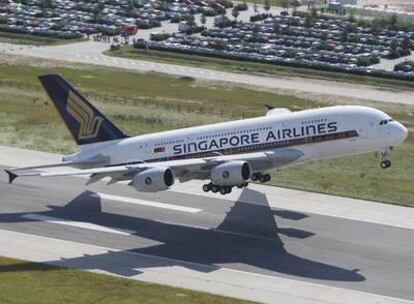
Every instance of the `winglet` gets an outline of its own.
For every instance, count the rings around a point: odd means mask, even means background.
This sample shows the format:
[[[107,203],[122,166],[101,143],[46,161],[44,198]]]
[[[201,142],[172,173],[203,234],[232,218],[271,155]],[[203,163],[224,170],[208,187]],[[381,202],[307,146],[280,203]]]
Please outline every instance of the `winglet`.
[[[269,112],[271,110],[274,109],[274,106],[270,104],[265,104],[264,106],[266,107]]]
[[[9,179],[9,184],[12,184],[14,180],[19,176],[13,172],[9,170],[5,169],[5,171],[8,175]]]

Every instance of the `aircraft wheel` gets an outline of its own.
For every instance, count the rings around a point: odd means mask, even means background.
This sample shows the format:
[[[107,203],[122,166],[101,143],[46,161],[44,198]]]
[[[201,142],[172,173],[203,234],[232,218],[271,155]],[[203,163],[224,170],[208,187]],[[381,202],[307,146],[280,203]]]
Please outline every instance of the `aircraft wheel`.
[[[259,180],[259,174],[258,173],[254,173],[251,177],[252,182],[253,181],[255,181]]]
[[[220,190],[219,190],[222,195],[224,195],[228,193],[227,191],[227,187],[221,187]]]
[[[232,191],[232,187],[230,186],[226,186],[224,187],[225,189],[227,194],[231,193]]]
[[[265,182],[269,182],[271,179],[271,178],[270,174],[264,174],[264,178]]]
[[[260,180],[259,178],[260,183],[263,183],[267,182],[266,176],[264,175],[260,176]]]
[[[382,169],[386,169],[390,167],[391,167],[391,161],[387,160],[383,160],[385,161],[381,161],[380,165]]]
[[[219,186],[215,185],[212,185],[211,190],[213,193],[217,193],[220,189]]]
[[[204,184],[202,188],[204,192],[209,192],[210,191],[210,187],[209,184]]]

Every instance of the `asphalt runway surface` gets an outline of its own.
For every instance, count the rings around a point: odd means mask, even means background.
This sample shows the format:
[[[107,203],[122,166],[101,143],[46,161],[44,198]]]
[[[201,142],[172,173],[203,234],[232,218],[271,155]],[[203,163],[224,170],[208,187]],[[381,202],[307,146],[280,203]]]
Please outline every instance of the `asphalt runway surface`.
[[[201,272],[208,272],[224,267],[247,272],[306,281],[414,301],[414,230],[326,216],[272,208],[264,205],[258,205],[251,198],[265,195],[246,188],[237,201],[222,200],[220,196],[212,198],[170,191],[153,194],[137,193],[133,188],[122,185],[106,186],[103,182],[85,188],[85,178],[33,179],[23,177],[10,186],[3,171],[4,167],[0,167],[0,229],[112,248],[122,250],[117,252],[77,257],[70,264],[84,268],[102,269],[107,272],[129,277],[137,274],[134,263],[120,268],[108,263],[108,258],[116,263],[124,251],[169,258],[165,265],[147,265],[148,267],[171,266],[174,260],[190,262],[185,266]],[[144,202],[158,203],[157,208],[152,204],[136,204],[121,202],[118,197],[135,198]],[[209,265],[205,269],[199,265]],[[75,223],[87,223],[82,226]],[[56,264],[60,261],[50,261]]]

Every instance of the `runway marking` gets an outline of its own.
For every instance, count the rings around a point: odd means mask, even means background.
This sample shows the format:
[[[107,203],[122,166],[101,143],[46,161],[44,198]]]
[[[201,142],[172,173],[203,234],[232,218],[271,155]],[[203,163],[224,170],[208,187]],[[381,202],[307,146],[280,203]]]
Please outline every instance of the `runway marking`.
[[[29,214],[22,215],[22,218],[39,221],[68,226],[80,228],[104,232],[128,236],[132,235],[135,232],[122,229],[108,227],[87,222],[75,221],[71,220],[52,217],[36,214],[29,213]]]
[[[166,209],[170,210],[183,212],[190,213],[194,214],[202,211],[202,209],[195,208],[164,203],[157,202],[145,200],[121,196],[109,194],[102,193],[98,193],[93,194],[102,199],[104,199],[122,202],[157,208]]]
[[[196,287],[189,285],[179,286],[224,295],[234,295],[234,293],[222,293],[232,288],[241,288],[250,294],[253,292],[268,293],[268,303],[270,299],[284,297],[295,300],[287,303],[362,303],[413,304],[411,300],[404,299],[365,291],[361,291],[350,288],[338,287],[296,279],[286,278],[275,275],[271,275],[225,267],[212,265],[149,254],[95,245],[86,242],[70,240],[0,229],[0,238],[4,238],[4,234],[11,235],[8,239],[30,241],[34,241],[35,251],[28,257],[21,248],[17,247],[14,254],[10,255],[10,246],[17,246],[13,243],[9,246],[3,246],[2,250],[9,249],[4,255],[16,258],[49,264],[51,259],[58,261],[67,261],[78,256],[86,255],[90,256],[106,254],[111,252],[122,253],[134,256],[140,261],[144,258],[153,259],[157,261],[165,261],[168,266],[160,267],[168,272],[157,271],[157,267],[138,266],[133,269],[139,270],[143,273],[153,272],[158,277],[166,273],[171,280],[159,282],[151,278],[147,278],[140,273],[139,278],[140,280],[167,285],[176,286],[177,279],[191,278],[199,283]],[[171,265],[182,267],[196,267],[195,274],[191,272],[191,276],[174,271]],[[57,250],[45,251],[44,247],[38,249],[40,241],[53,242],[49,245]],[[209,283],[217,283],[223,290],[212,290],[207,288]],[[52,258],[38,258],[39,254],[45,252],[56,255]],[[66,256],[68,246],[72,246],[71,251],[78,250],[76,256]],[[99,272],[99,269],[81,269],[91,272]],[[129,279],[134,279],[138,276],[128,276]],[[216,273],[220,275],[216,277],[211,275]],[[241,299],[249,299],[244,296],[240,296]],[[114,275],[111,271],[105,274]],[[333,297],[339,294],[344,297]],[[80,245],[80,248],[73,248]],[[298,289],[302,291],[298,294]]]
[[[231,202],[241,201],[248,204],[262,206],[267,206],[272,209],[275,208],[319,215],[341,219],[361,222],[385,226],[414,230],[414,225],[412,221],[408,220],[406,215],[401,223],[402,210],[398,213],[392,211],[399,209],[406,209],[405,214],[408,212],[412,214],[411,208],[389,205],[368,201],[364,201],[364,205],[361,204],[362,200],[354,199],[326,194],[291,190],[282,188],[255,184],[249,185],[249,189],[254,190],[265,195],[265,202],[256,201],[253,196],[246,197],[242,196],[243,191],[237,189],[229,195],[225,197],[217,197],[217,195],[212,193],[205,193],[199,190],[201,188],[201,184],[196,188],[192,188],[188,185],[184,188],[178,186],[168,191],[172,192],[199,196]],[[339,204],[335,205],[326,202],[332,199],[340,199],[348,202],[348,207],[344,207]],[[361,210],[357,207],[365,207],[364,213],[350,212],[348,209],[350,204],[354,205],[354,210]],[[296,192],[296,196],[287,195],[279,191]],[[311,195],[310,201],[305,203],[302,196],[307,196]],[[386,213],[391,213],[392,217],[382,217]]]

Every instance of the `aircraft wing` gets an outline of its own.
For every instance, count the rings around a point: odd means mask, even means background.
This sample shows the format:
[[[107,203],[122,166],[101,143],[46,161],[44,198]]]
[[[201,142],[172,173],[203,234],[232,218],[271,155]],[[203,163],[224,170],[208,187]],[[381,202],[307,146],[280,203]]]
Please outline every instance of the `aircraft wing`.
[[[95,182],[107,177],[111,178],[111,182],[115,182],[125,180],[131,180],[135,174],[150,168],[159,168],[161,167],[173,169],[175,176],[183,182],[193,179],[199,179],[208,178],[210,173],[211,168],[220,164],[227,162],[239,160],[249,161],[253,167],[261,166],[268,167],[271,165],[275,167],[285,165],[297,159],[303,155],[301,151],[294,149],[287,149],[278,151],[271,151],[233,155],[221,155],[204,158],[199,158],[158,162],[148,163],[143,162],[137,164],[101,167],[88,169],[74,169],[54,170],[51,172],[22,172],[14,170],[6,170],[9,176],[10,184],[16,178],[20,176],[59,177],[57,176],[75,176],[90,175],[90,179],[87,184]]]

